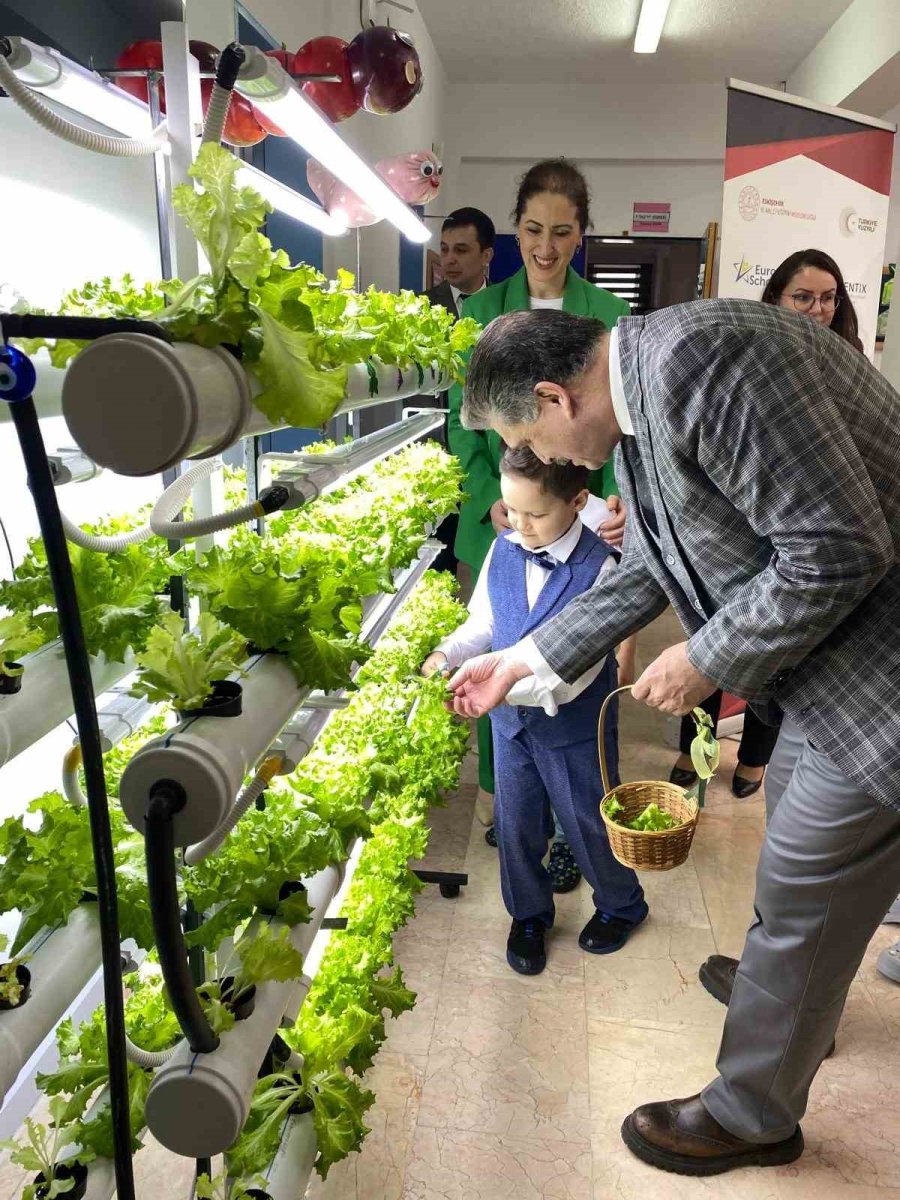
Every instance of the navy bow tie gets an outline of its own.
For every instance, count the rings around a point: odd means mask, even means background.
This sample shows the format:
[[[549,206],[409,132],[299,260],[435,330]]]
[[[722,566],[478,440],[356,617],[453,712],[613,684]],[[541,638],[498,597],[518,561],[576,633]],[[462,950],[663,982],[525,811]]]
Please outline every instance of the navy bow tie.
[[[522,551],[526,558],[534,562],[546,570],[551,571],[557,567],[560,563],[555,558],[546,551],[541,551],[537,552],[529,550],[525,547],[521,547]]]

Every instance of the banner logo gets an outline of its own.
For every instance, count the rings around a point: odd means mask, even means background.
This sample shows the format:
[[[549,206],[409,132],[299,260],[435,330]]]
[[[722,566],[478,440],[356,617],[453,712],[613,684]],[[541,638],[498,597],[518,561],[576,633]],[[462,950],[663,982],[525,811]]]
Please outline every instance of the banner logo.
[[[736,270],[735,279],[736,282],[741,282],[750,272],[753,265],[743,258],[742,260],[733,264]]]
[[[743,284],[755,289],[764,286],[773,273],[774,268],[763,264],[750,262],[743,254],[741,260],[732,263],[735,271],[734,282]]]
[[[759,215],[761,204],[761,198],[760,193],[754,185],[747,185],[741,191],[738,198],[738,205],[740,214],[745,221],[752,221]]]
[[[843,236],[851,237],[857,234],[876,234],[879,224],[877,219],[862,217],[852,208],[845,208],[842,212],[839,219],[839,227]]]

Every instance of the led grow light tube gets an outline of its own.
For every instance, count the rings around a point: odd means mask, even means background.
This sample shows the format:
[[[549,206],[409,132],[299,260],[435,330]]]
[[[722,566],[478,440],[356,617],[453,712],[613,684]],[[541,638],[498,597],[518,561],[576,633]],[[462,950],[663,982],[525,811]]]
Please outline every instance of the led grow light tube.
[[[6,59],[20,81],[50,100],[56,102],[106,127],[135,138],[146,138],[152,130],[148,106],[95,73],[51,50],[42,48],[24,38],[10,37],[11,54]]]
[[[238,172],[236,177],[238,185],[249,187],[256,191],[278,211],[328,236],[339,236],[347,232],[346,224],[294,190],[256,168],[245,164]]]
[[[425,225],[377,173],[373,171],[341,137],[325,116],[303,93],[275,59],[250,46],[245,46],[246,59],[241,69],[235,86],[237,91],[266,111],[285,133],[365,201],[379,217],[389,220],[411,241],[422,244],[430,240],[431,234]]]

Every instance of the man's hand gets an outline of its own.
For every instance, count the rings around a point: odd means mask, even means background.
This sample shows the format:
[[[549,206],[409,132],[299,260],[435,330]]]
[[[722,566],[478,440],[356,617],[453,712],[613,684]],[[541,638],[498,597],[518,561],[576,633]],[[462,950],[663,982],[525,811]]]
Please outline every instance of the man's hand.
[[[686,650],[688,643],[680,643],[666,650],[653,661],[634,685],[632,693],[635,699],[642,701],[647,705],[675,715],[684,715],[688,713],[716,690],[716,684],[696,669],[689,661]]]
[[[618,548],[623,544],[626,519],[626,508],[620,497],[612,495],[605,499],[611,515],[595,532],[609,544]]]
[[[474,718],[481,717],[502,702],[514,684],[533,673],[524,663],[506,662],[501,653],[492,653],[473,658],[463,665],[451,679],[449,685],[454,695],[448,706],[459,715]]]
[[[447,668],[447,657],[442,651],[433,651],[424,661],[420,669],[421,675],[427,678]]]
[[[502,499],[498,499],[491,507],[489,511],[489,517],[492,525],[495,531],[498,535],[511,528],[508,518],[508,512],[506,503]]]

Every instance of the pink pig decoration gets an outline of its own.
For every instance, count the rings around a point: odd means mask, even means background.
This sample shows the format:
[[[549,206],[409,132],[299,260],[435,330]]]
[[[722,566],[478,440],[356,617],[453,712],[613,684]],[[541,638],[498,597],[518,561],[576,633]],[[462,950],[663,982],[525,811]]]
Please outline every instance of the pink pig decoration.
[[[430,151],[418,151],[382,160],[376,164],[375,169],[395,192],[407,203],[417,205],[427,204],[437,196],[440,189],[443,166]],[[359,196],[324,168],[318,161],[310,159],[307,168],[307,178],[310,187],[328,214],[343,221],[349,230],[377,223],[380,219]]]

